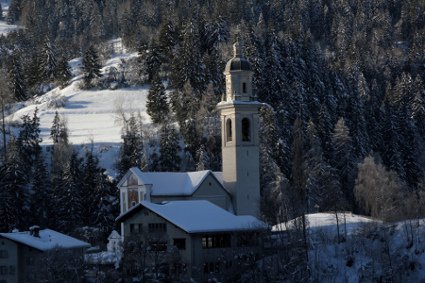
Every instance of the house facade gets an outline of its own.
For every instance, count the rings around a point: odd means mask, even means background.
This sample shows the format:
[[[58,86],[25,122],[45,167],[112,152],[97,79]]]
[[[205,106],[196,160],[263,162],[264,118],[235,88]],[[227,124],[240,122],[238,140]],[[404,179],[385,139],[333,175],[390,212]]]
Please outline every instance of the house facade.
[[[268,226],[251,215],[239,216],[229,212],[206,200],[192,200],[188,201],[170,201],[157,204],[143,200],[116,220],[124,223],[122,233],[125,239],[140,240],[139,245],[147,245],[151,249],[146,249],[146,253],[163,252],[162,256],[174,257],[178,256],[177,262],[184,265],[188,275],[196,280],[202,281],[207,278],[213,273],[218,272],[229,271],[234,267],[242,262],[246,264],[249,260],[255,260],[261,251],[260,234],[267,230]],[[235,255],[248,255],[252,258],[235,259]],[[149,257],[149,254],[140,254],[140,257]]]
[[[68,264],[72,264],[73,260],[78,261],[82,261],[84,252],[86,248],[90,247],[89,244],[58,232],[48,229],[39,230],[36,226],[31,231],[6,233],[0,233],[0,283],[17,283],[38,282],[39,275],[44,276],[46,275],[42,267],[50,264],[50,268],[54,268],[52,261],[59,263],[54,257],[65,260],[70,260]]]

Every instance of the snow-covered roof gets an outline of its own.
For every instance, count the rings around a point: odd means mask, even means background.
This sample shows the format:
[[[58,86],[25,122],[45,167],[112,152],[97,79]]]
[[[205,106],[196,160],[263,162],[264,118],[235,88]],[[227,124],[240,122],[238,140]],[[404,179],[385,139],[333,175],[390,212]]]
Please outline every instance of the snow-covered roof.
[[[0,237],[2,237],[13,241],[36,249],[42,251],[46,251],[54,249],[64,249],[87,248],[91,245],[87,243],[61,233],[48,229],[44,229],[39,231],[39,237],[31,235],[29,231],[21,232],[4,233],[0,233]]]
[[[113,230],[108,237],[108,240],[115,239],[121,239],[121,235],[115,230]]]
[[[143,207],[144,207],[155,213],[188,233],[222,232],[231,231],[238,231],[261,230],[268,229],[268,225],[254,217],[249,215],[237,216],[225,210],[206,200],[186,200],[184,201],[172,201],[159,204],[143,201],[128,211],[117,218],[117,221],[123,221]]]
[[[213,172],[209,170],[190,172],[144,172],[136,167],[130,168],[130,169],[118,184],[120,188],[132,173],[139,179],[139,184],[148,185],[152,185],[151,190],[151,196],[190,196],[196,191],[205,179],[210,173],[223,186],[222,173],[220,172]]]

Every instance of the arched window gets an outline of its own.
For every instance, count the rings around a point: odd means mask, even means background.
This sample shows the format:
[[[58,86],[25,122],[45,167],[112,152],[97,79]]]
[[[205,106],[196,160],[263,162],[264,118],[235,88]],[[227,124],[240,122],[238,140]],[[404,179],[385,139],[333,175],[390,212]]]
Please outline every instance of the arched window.
[[[242,141],[249,141],[251,140],[250,135],[250,122],[248,118],[243,118],[242,121]]]
[[[232,141],[232,123],[231,119],[227,119],[226,124],[226,141],[228,142]]]

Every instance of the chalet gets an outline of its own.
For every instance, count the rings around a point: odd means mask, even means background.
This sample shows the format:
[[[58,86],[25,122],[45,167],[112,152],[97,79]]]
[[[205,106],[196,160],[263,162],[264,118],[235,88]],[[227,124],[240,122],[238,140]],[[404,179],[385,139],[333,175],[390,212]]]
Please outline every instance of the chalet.
[[[48,229],[39,230],[38,226],[32,226],[29,231],[23,232],[0,233],[0,283],[38,282],[36,273],[45,273],[41,270],[42,265],[49,265],[49,257],[53,260],[54,253],[59,251],[61,259],[69,260],[69,264],[72,264],[73,260],[82,262],[85,249],[91,246],[87,243],[61,233]],[[54,268],[52,265],[48,267]],[[47,274],[39,274],[44,276]]]
[[[224,266],[228,269],[232,268],[231,261],[227,258],[233,258],[237,255],[248,253],[254,257],[260,253],[260,234],[269,228],[266,224],[251,215],[243,215],[239,216],[229,212],[207,200],[187,200],[183,201],[172,201],[160,203],[154,203],[147,201],[140,202],[125,213],[118,217],[117,221],[124,223],[122,233],[125,240],[136,237],[143,243],[158,251],[169,251],[176,248],[179,253],[179,261],[185,265],[190,276],[197,279],[205,279],[205,274],[221,271]]]

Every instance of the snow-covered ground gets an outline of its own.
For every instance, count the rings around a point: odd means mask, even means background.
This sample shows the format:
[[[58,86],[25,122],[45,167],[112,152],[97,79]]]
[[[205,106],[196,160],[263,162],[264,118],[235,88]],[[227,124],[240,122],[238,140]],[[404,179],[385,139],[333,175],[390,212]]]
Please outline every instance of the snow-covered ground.
[[[408,220],[394,223],[386,223],[366,217],[347,213],[339,213],[338,217],[340,236],[340,244],[337,240],[336,214],[332,213],[318,213],[307,215],[308,223],[309,265],[313,282],[425,282],[425,231],[425,219]],[[273,227],[273,231],[286,231],[297,226],[293,220],[286,224],[282,223]],[[273,261],[277,259],[272,257]]]
[[[12,31],[16,30],[19,27],[16,25],[10,25],[8,24],[4,21],[0,21],[0,35],[5,35]],[[2,6],[3,11],[2,12],[3,17],[6,17],[7,15],[8,10],[10,2],[8,1],[0,1]]]
[[[16,30],[19,27],[16,25],[10,25],[8,24],[4,21],[0,21],[0,35],[5,35],[12,31]]]
[[[72,71],[75,76],[70,85],[62,89],[56,88],[39,97],[17,105],[19,109],[7,118],[8,122],[19,122],[23,115],[32,115],[37,107],[40,120],[41,136],[43,140],[42,145],[51,145],[50,130],[56,111],[66,119],[69,132],[69,141],[76,146],[93,144],[95,152],[99,158],[101,166],[107,169],[109,174],[114,175],[114,166],[121,141],[122,120],[119,111],[123,112],[127,115],[140,113],[145,123],[150,123],[150,117],[146,113],[146,101],[149,86],[120,88],[115,90],[103,89],[82,90],[78,87],[81,83],[80,58],[69,61]],[[118,65],[122,59],[128,59],[138,55],[137,53],[129,54],[124,53],[116,55],[105,63],[103,71],[110,67]]]

